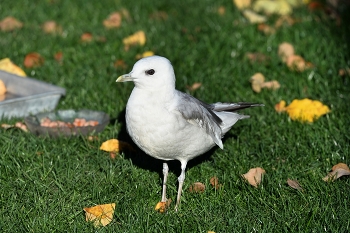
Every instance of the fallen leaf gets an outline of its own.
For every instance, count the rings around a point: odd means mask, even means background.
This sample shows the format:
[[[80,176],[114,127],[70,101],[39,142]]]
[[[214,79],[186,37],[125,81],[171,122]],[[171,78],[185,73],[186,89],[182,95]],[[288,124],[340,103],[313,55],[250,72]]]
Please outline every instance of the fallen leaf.
[[[5,18],[1,21],[0,22],[0,30],[6,32],[12,31],[16,29],[22,28],[23,24],[23,23],[19,21],[15,18],[10,16]]]
[[[127,67],[127,65],[124,60],[120,59],[119,58],[116,62],[115,60],[114,67],[119,68],[126,69]]]
[[[258,52],[256,53],[246,53],[245,56],[253,63],[268,63],[270,59],[268,56],[262,53],[258,53]]]
[[[265,16],[261,15],[260,15],[249,9],[245,9],[247,10],[243,10],[242,14],[249,20],[249,22],[254,24],[255,23],[263,23],[267,21],[267,18]]]
[[[287,181],[287,183],[291,188],[301,191],[303,190],[300,185],[298,181],[296,180],[292,180],[288,178]]]
[[[303,122],[307,122],[311,123],[313,122],[323,115],[324,115],[330,112],[330,111],[329,107],[316,100],[311,100],[306,98],[301,100],[297,99],[293,100],[291,104],[284,108],[285,109],[281,108],[287,112],[289,116],[292,120],[297,120]],[[282,103],[284,102],[279,102]],[[276,105],[275,108],[276,110]]]
[[[295,52],[294,53],[294,48],[292,44],[285,42],[279,45],[278,51],[278,55],[284,63],[286,63],[288,59],[288,57],[293,56]]]
[[[215,176],[210,179],[210,183],[213,187],[215,189],[219,189],[221,186],[221,184],[219,184],[219,181],[217,177]]]
[[[253,91],[258,93],[261,92],[261,85],[264,83],[265,79],[264,75],[260,73],[258,73],[254,74],[250,79],[251,84],[252,82],[252,87]]]
[[[261,183],[262,177],[265,173],[266,173],[264,169],[259,167],[258,167],[250,169],[247,173],[246,173],[242,175],[243,178],[248,181],[248,183],[255,187],[259,187],[257,186]]]
[[[111,139],[102,143],[101,147],[100,145],[100,150],[107,151],[105,152],[110,152],[119,153],[120,151],[129,150],[133,150],[133,149],[128,143],[121,141],[120,141],[116,139]]]
[[[270,35],[275,33],[276,32],[275,28],[272,27],[264,23],[260,23],[259,25],[258,23],[258,30],[262,32],[267,35]]]
[[[93,35],[90,33],[83,33],[80,38],[81,41],[84,42],[92,42],[93,40]]]
[[[38,53],[33,52],[26,55],[24,61],[24,66],[27,68],[32,68],[42,66],[44,62],[44,58]]]
[[[155,55],[154,54],[154,52],[152,51],[145,51],[145,52],[141,54],[137,54],[136,57],[136,59],[139,59],[151,56]]]
[[[257,12],[263,12],[268,15],[272,14],[287,15],[291,13],[292,11],[292,7],[286,1],[282,0],[278,0],[274,1],[270,0],[258,0],[254,2],[252,9]]]
[[[131,21],[131,19],[130,14],[128,10],[124,8],[123,7],[120,11],[120,12],[122,16],[122,18],[123,18],[127,21]]]
[[[224,16],[226,12],[226,8],[224,6],[220,6],[217,11],[219,15],[223,16],[223,14]]]
[[[196,82],[194,83],[190,86],[185,87],[190,91],[194,91],[201,87],[202,85],[202,83]]]
[[[144,32],[142,31],[138,31],[136,32],[130,36],[127,37],[123,39],[123,43],[125,47],[125,50],[128,50],[130,46],[136,45],[140,45],[143,46],[146,42],[146,36]]]
[[[339,76],[343,76],[347,75],[350,76],[350,68],[343,68],[345,69],[340,69],[338,72]]]
[[[292,70],[301,72],[305,70],[307,67],[306,61],[301,56],[297,55],[292,55],[287,58],[286,65]]]
[[[206,233],[216,233],[213,231],[209,231]]]
[[[338,163],[332,167],[332,172],[330,172],[327,176],[322,179],[327,182],[329,181],[333,181],[341,177],[342,176],[346,175],[350,175],[350,170],[348,166],[344,163]]]
[[[172,201],[171,199],[167,199],[167,201],[165,202],[158,202],[155,207],[155,210],[161,213],[166,213],[166,212],[170,205]]]
[[[62,63],[63,57],[63,53],[60,51],[54,54],[54,58],[57,62]]]
[[[280,16],[276,21],[275,24],[275,28],[279,28],[283,25],[293,26],[291,25],[295,24],[296,20],[291,17],[292,16],[286,15],[282,15],[284,16]]]
[[[240,10],[250,7],[251,3],[251,0],[233,0],[233,2],[238,9]]]
[[[5,94],[7,91],[6,87],[4,82],[0,79],[0,96],[5,95]]]
[[[274,80],[266,82],[265,82],[261,84],[261,88],[268,88],[266,89],[276,90],[280,88],[280,85],[278,81]]]
[[[199,182],[196,182],[192,184],[189,188],[189,192],[194,193],[203,193],[205,190],[205,185],[203,183]]]
[[[45,33],[50,34],[61,34],[62,32],[62,27],[59,25],[54,21],[49,21],[45,22],[42,26],[42,29]]]
[[[86,221],[92,221],[95,227],[105,226],[109,224],[112,221],[116,203],[109,203],[111,204],[96,205],[98,206],[89,207],[85,207],[84,210],[86,213]]]
[[[19,76],[26,77],[26,75],[24,71],[19,67],[13,63],[12,62],[9,58],[5,58],[1,60],[0,61],[0,70],[6,71],[6,72],[14,74]]]
[[[107,19],[104,20],[103,23],[104,26],[109,29],[114,28],[119,28],[121,24],[122,18],[121,14],[118,12],[114,12],[110,14]]]
[[[278,113],[285,112],[286,110],[286,101],[282,100],[280,102],[276,104],[274,108],[275,108],[275,109]]]

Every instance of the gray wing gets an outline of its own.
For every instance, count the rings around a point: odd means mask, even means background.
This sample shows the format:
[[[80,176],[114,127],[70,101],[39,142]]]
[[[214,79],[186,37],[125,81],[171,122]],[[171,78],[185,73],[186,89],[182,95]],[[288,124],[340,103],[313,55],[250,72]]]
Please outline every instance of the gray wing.
[[[208,135],[210,135],[216,144],[221,148],[223,147],[221,139],[222,137],[222,130],[220,126],[222,124],[222,120],[213,112],[214,106],[205,103],[183,92],[177,91],[178,96],[180,101],[177,103],[176,110],[180,112],[185,119],[190,122],[195,122],[200,127],[205,129]]]

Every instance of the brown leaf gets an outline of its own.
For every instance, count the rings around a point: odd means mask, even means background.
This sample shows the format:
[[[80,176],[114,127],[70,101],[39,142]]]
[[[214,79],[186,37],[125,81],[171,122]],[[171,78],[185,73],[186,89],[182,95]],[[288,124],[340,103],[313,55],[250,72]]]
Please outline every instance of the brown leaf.
[[[121,24],[122,18],[121,14],[118,12],[114,12],[110,14],[107,19],[104,20],[103,23],[104,26],[109,29],[114,28],[119,28]]]
[[[190,86],[187,86],[186,88],[191,91],[195,91],[196,90],[202,86],[202,83],[196,82],[194,83]]]
[[[54,58],[57,62],[62,63],[63,57],[63,53],[60,51],[54,54]]]
[[[114,67],[117,68],[126,69],[127,67],[127,65],[124,60],[120,59],[119,58],[116,62],[115,60]]]
[[[248,181],[248,183],[255,187],[259,187],[258,186],[261,182],[263,174],[265,174],[266,173],[264,169],[259,167],[258,167],[250,169],[247,173],[246,173],[241,176]]]
[[[24,66],[27,68],[31,68],[38,67],[44,64],[44,58],[38,53],[34,52],[26,55],[24,61]]]
[[[45,33],[50,34],[61,34],[62,32],[62,27],[59,25],[54,21],[49,21],[45,22],[42,26],[42,29]]]
[[[350,68],[346,68],[344,69],[340,69],[338,73],[340,75],[338,76],[343,76],[347,75],[350,76]]]
[[[261,92],[261,85],[264,83],[265,79],[264,75],[260,73],[258,73],[254,74],[250,79],[251,84],[252,82],[252,87],[253,91],[258,93]]]
[[[258,23],[258,30],[262,32],[267,35],[270,35],[275,33],[276,32],[275,28],[272,27],[264,23],[260,23],[259,25]]]
[[[325,181],[333,181],[341,177],[342,176],[346,175],[350,175],[350,170],[348,166],[346,164],[342,163],[338,163],[332,167],[332,172],[330,172],[327,176],[322,179]]]
[[[275,24],[275,28],[278,28],[285,24],[289,26],[291,26],[297,21],[290,16],[288,15],[283,15],[281,16],[276,20]]]
[[[217,11],[219,15],[223,16],[223,14],[224,16],[226,12],[226,8],[224,6],[220,6]]]
[[[245,56],[253,63],[265,63],[269,62],[270,58],[266,55],[265,54],[256,52],[257,53],[246,53]]]
[[[23,24],[23,23],[19,21],[15,18],[10,16],[5,18],[1,21],[0,22],[0,30],[6,32],[12,31],[19,28],[22,28]]]
[[[81,41],[84,42],[92,42],[93,40],[93,35],[90,33],[83,33],[80,38]]]
[[[261,84],[261,88],[268,88],[266,89],[276,90],[280,88],[280,85],[278,81],[274,80],[266,82],[265,82]]]
[[[292,55],[287,58],[286,65],[292,70],[296,71],[301,72],[308,68],[309,64],[308,66],[306,62],[301,56],[297,55]]]
[[[288,57],[292,56],[293,54],[294,56],[294,48],[292,44],[285,42],[279,45],[278,51],[278,55],[281,59],[282,61],[286,63],[288,59]]]
[[[219,184],[219,181],[217,177],[215,176],[210,179],[210,183],[213,187],[215,189],[219,189],[221,186],[221,184]]]
[[[192,184],[189,188],[189,192],[194,193],[203,193],[205,190],[205,185],[203,183],[199,182],[196,182]]]
[[[296,180],[292,180],[288,178],[287,181],[287,183],[291,188],[301,191],[303,190],[300,185],[298,181]]]

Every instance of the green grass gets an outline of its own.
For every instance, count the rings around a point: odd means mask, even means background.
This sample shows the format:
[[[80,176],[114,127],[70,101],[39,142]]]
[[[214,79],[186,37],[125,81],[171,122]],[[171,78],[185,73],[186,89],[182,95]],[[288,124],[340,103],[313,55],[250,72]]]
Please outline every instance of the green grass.
[[[45,64],[41,67],[25,70],[29,76],[67,88],[67,95],[59,101],[58,109],[93,109],[107,112],[113,120],[99,136],[99,140],[92,142],[83,137],[53,139],[36,137],[16,129],[0,130],[0,232],[205,232],[209,231],[222,232],[348,232],[350,228],[350,177],[344,177],[332,183],[325,183],[322,179],[334,164],[341,162],[349,164],[350,138],[349,128],[350,100],[349,76],[340,77],[337,70],[349,66],[349,26],[338,26],[322,12],[310,12],[305,8],[296,9],[292,16],[300,20],[295,25],[282,27],[274,35],[264,35],[246,21],[230,1],[155,1],[72,1],[54,0],[20,1],[2,0],[0,4],[1,19],[12,15],[24,23],[24,28],[11,32],[0,32],[0,45],[1,57],[8,57],[22,67],[24,55],[36,51],[45,57]],[[167,214],[159,214],[153,210],[161,195],[161,162],[141,153],[123,154],[113,160],[98,148],[103,141],[113,138],[126,139],[123,112],[133,84],[115,84],[116,77],[131,70],[136,54],[151,50],[172,60],[177,77],[177,88],[183,91],[194,82],[202,82],[203,86],[191,94],[207,102],[246,101],[265,103],[265,107],[245,110],[252,118],[239,122],[225,137],[224,150],[216,149],[190,162],[187,171],[180,211],[175,213],[172,207]],[[288,102],[306,97],[319,100],[331,107],[332,112],[311,125],[291,122],[286,115],[274,112],[274,105],[282,99]],[[300,73],[291,71],[281,63],[277,55],[278,45],[286,40],[295,46],[296,52],[315,65],[313,69]],[[113,202],[117,203],[113,222],[105,228],[96,229],[85,221],[83,207]],[[270,80],[277,79],[283,87],[275,92],[265,91],[256,95],[250,88],[249,79],[255,72],[262,72]],[[112,12],[123,8],[130,12],[131,21],[123,21],[121,28],[114,30],[103,29],[102,21]],[[260,187],[254,188],[244,182],[240,175],[257,166],[263,167],[267,172]],[[144,30],[147,37],[146,45],[125,51],[121,40],[138,30]],[[180,163],[170,163],[171,172],[168,184],[168,197],[175,200]],[[54,20],[63,27],[63,36],[46,35],[39,26],[47,20]],[[245,52],[261,52],[271,57],[268,64],[251,64],[245,57]],[[106,42],[80,43],[80,35],[85,32],[106,37]],[[199,180],[208,187],[203,194],[193,194],[188,191],[189,185]],[[298,180],[305,191],[293,190],[286,185],[287,178]],[[212,176],[217,176],[223,187],[219,190],[212,189],[209,182]],[[150,14],[164,10],[168,15],[167,20],[151,19]],[[56,63],[53,56],[58,50],[64,53],[63,64]],[[125,70],[112,65],[118,59],[123,59],[128,66]],[[226,14],[222,17],[215,12],[220,5],[226,7]],[[13,123],[21,119],[10,119],[0,123]]]

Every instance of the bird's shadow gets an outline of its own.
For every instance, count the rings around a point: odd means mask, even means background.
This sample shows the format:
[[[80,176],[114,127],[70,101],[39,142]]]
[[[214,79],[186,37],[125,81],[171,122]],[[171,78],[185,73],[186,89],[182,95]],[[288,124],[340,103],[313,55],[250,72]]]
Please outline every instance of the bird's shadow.
[[[125,115],[125,108],[118,116],[117,118],[110,120],[113,125],[117,120],[121,124],[121,128],[118,134],[118,140],[126,142],[130,144],[135,150],[129,150],[124,152],[125,159],[130,159],[134,165],[146,170],[158,173],[160,177],[163,177],[162,169],[163,167],[162,165],[165,161],[154,158],[150,156],[145,153],[140,149],[138,147],[132,140],[128,133],[127,134]],[[205,161],[210,161],[212,160],[211,156],[217,148],[215,147],[207,152],[189,161],[187,165],[187,170]],[[169,167],[169,170],[177,176],[179,176],[181,172],[181,166],[180,162],[176,160],[166,161]]]

